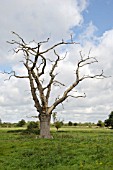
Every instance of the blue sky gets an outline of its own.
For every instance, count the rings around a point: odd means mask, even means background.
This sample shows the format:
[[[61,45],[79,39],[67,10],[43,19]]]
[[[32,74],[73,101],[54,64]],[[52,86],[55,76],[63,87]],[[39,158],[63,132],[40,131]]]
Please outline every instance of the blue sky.
[[[89,4],[87,8],[83,13],[84,20],[84,24],[86,25],[90,22],[92,21],[92,22],[97,28],[97,32],[96,32],[98,36],[101,36],[105,31],[113,28],[113,0],[89,0]]]
[[[73,27],[72,30],[74,31],[75,35],[75,39],[79,37],[80,35],[81,34],[86,30],[90,22],[95,27],[94,31],[94,35],[98,37],[102,36],[103,33],[108,30],[113,29],[113,1],[111,0],[88,0],[87,3],[88,1],[87,5],[88,4],[86,9],[82,12],[83,20],[83,21],[82,25]]]
[[[90,55],[97,56],[99,61],[98,65],[95,65],[84,69],[82,73],[87,74],[91,73],[92,74],[98,71],[100,73],[101,69],[104,69],[105,74],[111,76],[111,78],[103,80],[93,80],[85,81],[78,86],[77,89],[82,94],[85,92],[87,96],[85,99],[77,100],[70,99],[69,101],[64,103],[64,110],[60,105],[56,110],[59,114],[59,118],[64,119],[66,122],[70,120],[74,122],[96,122],[100,119],[104,121],[113,109],[113,85],[113,68],[112,70],[113,62],[113,0],[43,0],[39,1],[35,0],[20,0],[18,1],[12,0],[8,4],[6,0],[3,1],[1,1],[0,10],[0,72],[4,70],[8,69],[8,71],[13,70],[20,74],[25,73],[25,69],[21,66],[22,54],[15,55],[10,51],[13,47],[6,43],[7,40],[11,40],[15,38],[11,33],[11,31],[15,31],[21,36],[28,42],[34,39],[38,42],[47,39],[50,35],[50,44],[56,42],[61,41],[62,37],[65,41],[70,39],[70,34],[73,34],[75,41],[80,42],[80,44],[71,49],[65,64],[65,63],[60,66],[59,69],[62,74],[63,70],[66,75],[61,74],[60,80],[64,83],[72,82],[74,78],[73,73],[76,64],[79,59],[79,52],[81,49],[86,56],[91,48],[92,50]],[[16,79],[12,79],[9,81],[3,81],[8,77],[5,75],[0,73],[0,118],[4,121],[9,121],[14,122],[24,118],[25,119],[30,116],[37,115],[31,96],[29,92],[29,83],[23,80]],[[53,96],[58,95],[54,92]],[[57,92],[61,93],[58,88]],[[65,49],[63,46],[63,50]]]

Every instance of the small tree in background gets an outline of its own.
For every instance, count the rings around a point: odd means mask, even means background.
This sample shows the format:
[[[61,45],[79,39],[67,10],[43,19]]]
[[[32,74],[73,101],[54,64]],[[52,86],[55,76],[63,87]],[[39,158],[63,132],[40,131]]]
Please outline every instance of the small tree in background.
[[[54,112],[53,115],[53,119],[54,125],[56,128],[58,132],[58,129],[62,127],[63,123],[63,121],[57,120],[57,112]]]
[[[106,121],[104,122],[106,127],[107,127],[111,126],[113,129],[113,111],[111,111],[111,112],[108,119],[104,120]]]
[[[100,119],[99,121],[98,119],[97,126],[102,127],[104,127],[104,121],[103,123]]]
[[[55,123],[57,120],[57,115],[56,117],[57,112],[53,112],[53,122]]]
[[[17,124],[17,127],[23,127],[26,123],[24,119],[20,120]]]
[[[58,129],[62,127],[63,123],[62,121],[56,121],[54,124],[58,132]]]
[[[68,126],[72,126],[73,124],[70,120],[68,123]]]

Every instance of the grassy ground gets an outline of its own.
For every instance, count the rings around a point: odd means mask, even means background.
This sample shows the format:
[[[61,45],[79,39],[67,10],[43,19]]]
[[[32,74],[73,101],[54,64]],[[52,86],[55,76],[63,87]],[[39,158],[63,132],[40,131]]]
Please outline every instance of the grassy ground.
[[[14,130],[16,129],[0,129],[0,170],[113,170],[113,130],[103,129],[80,128],[72,127],[71,128],[67,127],[63,127],[59,132],[56,132],[54,128],[52,128],[52,133],[55,139],[40,139],[35,137],[37,136],[32,134],[30,135],[21,133],[22,129]]]

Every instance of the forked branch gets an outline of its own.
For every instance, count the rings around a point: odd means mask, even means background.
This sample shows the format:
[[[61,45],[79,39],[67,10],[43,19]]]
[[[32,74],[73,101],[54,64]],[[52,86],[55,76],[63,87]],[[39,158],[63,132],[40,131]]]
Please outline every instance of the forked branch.
[[[78,62],[76,70],[76,78],[74,82],[64,91],[63,95],[56,99],[53,105],[49,108],[49,112],[50,112],[55,109],[58,105],[64,101],[69,97],[79,98],[80,97],[86,97],[86,96],[85,92],[84,95],[79,95],[75,96],[70,94],[71,91],[72,93],[72,91],[79,83],[85,79],[90,79],[90,78],[94,79],[92,78],[100,79],[107,78],[107,76],[105,76],[103,70],[102,71],[100,74],[90,75],[85,75],[81,77],[80,74],[80,68],[82,68],[86,66],[91,64],[96,63],[98,62],[96,58],[94,57],[89,57],[89,54],[88,57],[85,58],[84,59],[80,53],[81,57],[81,60]]]

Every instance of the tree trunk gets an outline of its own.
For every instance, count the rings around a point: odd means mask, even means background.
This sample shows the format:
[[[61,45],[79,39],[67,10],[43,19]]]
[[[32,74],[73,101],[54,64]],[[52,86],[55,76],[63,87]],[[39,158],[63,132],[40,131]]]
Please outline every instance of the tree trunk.
[[[52,138],[51,134],[50,133],[50,125],[51,115],[46,114],[42,113],[44,114],[40,114],[39,118],[40,122],[40,138]]]

